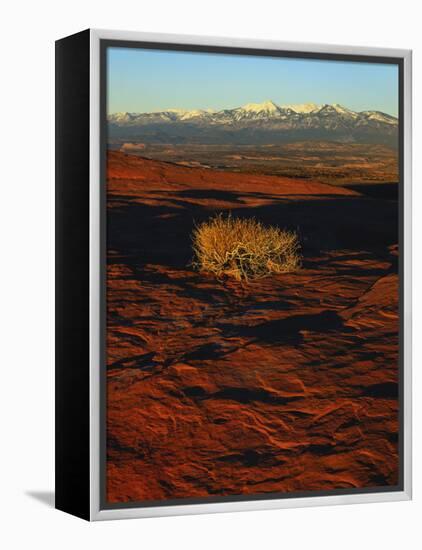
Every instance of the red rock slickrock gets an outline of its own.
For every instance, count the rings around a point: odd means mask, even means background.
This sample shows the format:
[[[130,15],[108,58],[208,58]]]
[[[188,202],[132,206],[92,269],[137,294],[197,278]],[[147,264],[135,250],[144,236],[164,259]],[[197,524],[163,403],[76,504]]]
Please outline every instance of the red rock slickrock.
[[[398,294],[396,216],[397,204],[390,200],[372,199],[346,189],[304,180],[223,172],[178,166],[110,151],[108,169],[107,274],[107,498],[109,502],[152,501],[390,486],[398,485]],[[304,265],[297,273],[281,274],[245,284],[196,272],[190,266],[191,246],[190,235],[195,223],[218,211],[230,211],[237,215],[253,215],[267,223],[297,228],[303,244]]]

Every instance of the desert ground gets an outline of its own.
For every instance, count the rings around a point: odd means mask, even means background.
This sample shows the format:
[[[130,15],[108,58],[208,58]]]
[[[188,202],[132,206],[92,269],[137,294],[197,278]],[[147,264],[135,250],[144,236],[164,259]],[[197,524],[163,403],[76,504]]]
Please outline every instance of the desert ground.
[[[112,148],[128,154],[139,155],[153,160],[168,161],[188,166],[259,174],[276,175],[315,180],[325,183],[332,183],[336,185],[374,184],[398,182],[398,149],[377,144],[343,143],[334,141],[304,141],[265,145],[237,145],[165,144],[113,141]]]
[[[226,496],[306,492],[398,485],[399,476],[398,441],[398,229],[397,184],[378,194],[368,188],[331,184],[308,175],[304,178],[187,166],[110,150],[107,171],[107,431],[106,496],[109,503],[211,498]],[[197,272],[192,266],[192,232],[195,225],[218,212],[229,212],[238,217],[255,217],[266,224],[297,231],[302,246],[303,266],[298,272],[275,275],[246,283]],[[360,179],[360,183],[394,181],[393,173]]]

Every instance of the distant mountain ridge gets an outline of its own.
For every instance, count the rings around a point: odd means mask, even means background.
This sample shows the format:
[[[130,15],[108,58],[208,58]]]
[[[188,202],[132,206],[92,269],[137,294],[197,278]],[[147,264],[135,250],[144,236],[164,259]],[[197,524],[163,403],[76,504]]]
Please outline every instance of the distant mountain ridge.
[[[398,119],[388,114],[374,110],[357,112],[338,104],[331,104],[318,105],[314,103],[279,105],[272,101],[267,101],[260,103],[250,103],[233,109],[213,110],[193,110],[171,109],[157,112],[143,113],[120,112],[109,115],[108,120],[110,138],[137,139],[147,142],[178,143],[200,142],[205,143],[227,143],[252,144],[275,143],[308,139],[320,139],[348,142],[389,144],[397,147],[398,133]]]

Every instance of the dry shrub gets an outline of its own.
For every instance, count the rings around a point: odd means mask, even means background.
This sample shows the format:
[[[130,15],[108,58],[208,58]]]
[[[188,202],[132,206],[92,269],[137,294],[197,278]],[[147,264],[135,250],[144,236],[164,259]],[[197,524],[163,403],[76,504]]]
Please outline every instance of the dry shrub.
[[[286,231],[272,226],[266,227],[254,219],[239,219],[230,215],[224,216],[220,214],[202,223],[196,227],[193,233],[193,247],[195,255],[194,267],[200,271],[213,273],[219,277],[225,275],[231,276],[240,281],[261,278],[274,274],[295,271],[300,267],[301,262],[300,247],[296,232]]]

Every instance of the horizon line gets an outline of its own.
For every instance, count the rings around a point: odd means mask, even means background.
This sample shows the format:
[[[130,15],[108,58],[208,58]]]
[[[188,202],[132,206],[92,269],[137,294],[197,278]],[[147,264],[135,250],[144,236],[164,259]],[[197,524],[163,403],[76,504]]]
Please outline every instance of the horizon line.
[[[258,106],[270,103],[279,108],[292,108],[295,106],[305,106],[316,105],[314,110],[329,106],[336,106],[344,108],[354,113],[360,113],[370,111],[376,111],[398,119],[398,115],[394,114],[375,108],[367,108],[362,110],[356,111],[343,104],[337,102],[331,103],[316,103],[312,101],[296,103],[278,103],[273,100],[263,100],[265,101],[255,102],[251,101],[234,107],[224,107],[220,108],[204,107],[182,108],[184,107],[172,107],[150,110],[137,111],[119,110],[106,113],[109,115],[121,113],[135,114],[142,114],[177,111],[184,112],[202,111],[212,113],[216,113],[227,110],[233,110],[243,108],[247,106],[254,105]],[[310,114],[311,112],[304,114]]]

